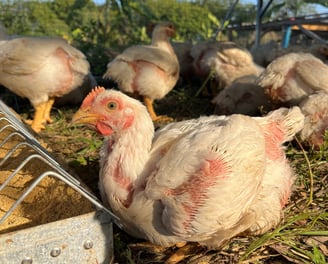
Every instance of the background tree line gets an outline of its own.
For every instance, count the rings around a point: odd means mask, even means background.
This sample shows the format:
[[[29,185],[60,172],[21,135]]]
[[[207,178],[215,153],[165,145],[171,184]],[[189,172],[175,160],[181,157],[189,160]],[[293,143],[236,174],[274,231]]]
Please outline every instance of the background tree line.
[[[107,0],[100,4],[96,4],[93,0],[46,0],[42,1],[2,0],[0,4],[0,20],[7,29],[7,33],[11,35],[17,34],[21,35],[40,36],[44,35],[63,37],[86,54],[91,64],[92,70],[95,75],[101,75],[114,51],[119,51],[128,46],[138,43],[150,43],[150,36],[148,28],[150,23],[165,20],[173,22],[177,27],[177,34],[174,41],[197,41],[214,37],[229,9],[236,0],[196,0],[192,1],[180,0]],[[305,12],[315,13],[314,9],[310,4],[316,2],[328,7],[328,2],[324,0],[310,1],[293,0],[281,1],[276,0],[270,7],[264,20],[293,15],[301,15]],[[232,15],[224,26],[229,23],[240,24],[244,22],[254,23],[256,14],[256,6],[252,4],[238,3],[235,8]],[[224,31],[220,38],[225,38]]]

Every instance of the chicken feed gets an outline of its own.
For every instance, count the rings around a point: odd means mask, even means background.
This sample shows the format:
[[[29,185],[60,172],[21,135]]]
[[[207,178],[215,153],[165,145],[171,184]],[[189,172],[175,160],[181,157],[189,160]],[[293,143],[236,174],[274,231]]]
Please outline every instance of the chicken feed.
[[[47,223],[72,217],[87,213],[94,210],[93,205],[80,194],[58,179],[47,175],[19,205],[5,221],[4,223],[0,224],[0,234],[12,231]],[[11,206],[31,184],[38,176],[47,171],[51,170],[51,167],[41,160],[34,158],[26,164],[0,193],[0,218],[8,211]],[[0,168],[0,186],[26,158],[35,153],[30,147],[23,145],[14,152]],[[0,148],[0,162],[10,150],[14,148],[16,144],[22,141],[20,137],[15,135]],[[0,141],[2,142],[13,130],[6,129],[0,133]],[[0,128],[6,125],[5,121],[0,121]],[[41,142],[41,145],[51,152],[47,146]]]

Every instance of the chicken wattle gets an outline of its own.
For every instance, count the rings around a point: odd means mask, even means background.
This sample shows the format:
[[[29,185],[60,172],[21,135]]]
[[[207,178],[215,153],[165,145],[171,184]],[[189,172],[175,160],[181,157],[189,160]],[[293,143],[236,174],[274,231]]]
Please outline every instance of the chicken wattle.
[[[80,108],[71,121],[76,124],[86,124],[103,135],[105,139],[100,154],[100,167],[99,186],[104,200],[120,218],[124,229],[133,236],[148,240],[155,244],[166,246],[185,241],[195,241],[210,248],[218,248],[232,237],[242,234],[255,235],[262,233],[277,225],[281,219],[282,209],[289,199],[294,176],[286,158],[282,144],[292,139],[295,134],[302,129],[304,118],[298,106],[291,109],[282,108],[262,117],[255,118],[243,115],[219,116],[211,116],[168,124],[155,133],[152,119],[144,106],[138,101],[118,91],[97,87],[85,99]]]
[[[170,37],[174,36],[175,30],[172,24],[168,22],[162,22],[155,26],[152,35],[152,41],[151,45],[142,45],[132,46],[125,50],[107,65],[107,69],[103,76],[105,78],[109,78],[116,82],[120,90],[127,93],[134,94],[142,96],[145,104],[153,120],[157,120],[163,118],[156,114],[153,108],[153,101],[162,98],[173,89],[179,78],[179,62],[170,42]]]
[[[50,112],[53,104],[56,97],[61,97],[82,85],[89,77],[89,64],[83,53],[70,45],[64,39],[49,37],[14,37],[4,36],[0,41],[0,83],[14,93],[29,100],[35,110],[34,118],[30,123],[32,128],[35,132],[39,132],[44,128],[44,124],[52,122],[50,116]]]

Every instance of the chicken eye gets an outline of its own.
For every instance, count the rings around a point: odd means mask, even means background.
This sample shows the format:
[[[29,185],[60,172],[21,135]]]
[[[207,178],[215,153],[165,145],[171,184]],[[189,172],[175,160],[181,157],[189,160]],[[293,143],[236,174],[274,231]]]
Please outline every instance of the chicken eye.
[[[110,110],[115,110],[117,107],[117,103],[115,102],[110,102],[107,104],[107,108]]]

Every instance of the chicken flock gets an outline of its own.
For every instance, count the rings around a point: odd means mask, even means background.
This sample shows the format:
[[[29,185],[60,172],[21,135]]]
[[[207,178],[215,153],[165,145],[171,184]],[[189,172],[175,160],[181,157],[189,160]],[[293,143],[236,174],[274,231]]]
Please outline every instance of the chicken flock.
[[[102,76],[116,82],[118,90],[97,86],[85,55],[62,39],[52,38],[9,36],[0,32],[0,84],[19,96],[28,98],[35,110],[34,120],[28,122],[37,134],[51,121],[50,110],[55,100],[66,102],[64,98],[70,93],[75,104],[83,103],[73,117],[72,123],[86,125],[103,136],[104,140],[100,153],[99,187],[102,199],[121,220],[123,229],[133,236],[144,239],[161,246],[169,246],[182,242],[196,242],[211,249],[219,249],[233,237],[263,234],[281,222],[283,210],[292,192],[295,175],[284,153],[284,143],[293,140],[296,135],[306,144],[316,147],[322,146],[328,123],[328,67],[323,60],[308,52],[291,52],[275,58],[267,65],[260,65],[254,62],[252,54],[235,43],[226,41],[206,41],[195,44],[170,42],[176,30],[171,23],[165,22],[157,25],[153,31],[151,44],[129,47],[109,62]],[[154,101],[164,98],[177,84],[180,79],[190,83],[196,77],[203,81],[212,80],[211,95],[215,109],[213,115],[173,123],[169,117],[158,115],[154,109]],[[155,131],[154,121],[169,120],[168,124]]]

